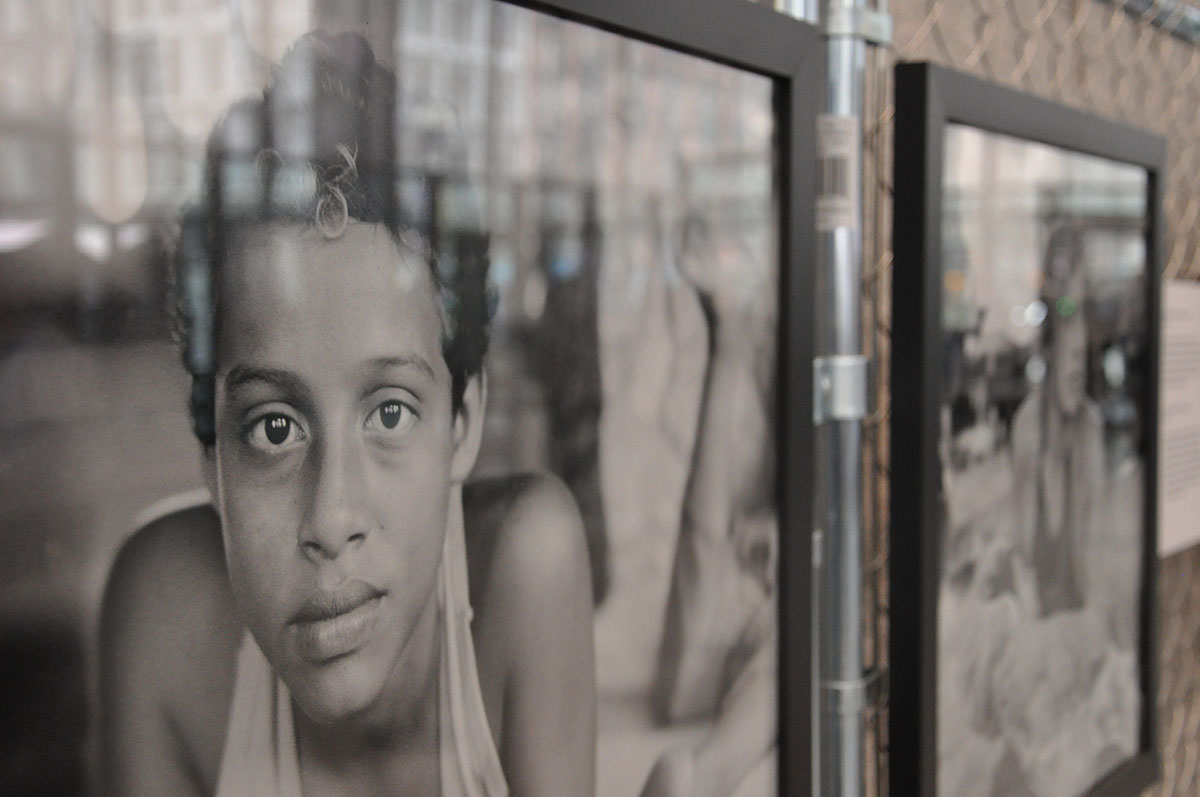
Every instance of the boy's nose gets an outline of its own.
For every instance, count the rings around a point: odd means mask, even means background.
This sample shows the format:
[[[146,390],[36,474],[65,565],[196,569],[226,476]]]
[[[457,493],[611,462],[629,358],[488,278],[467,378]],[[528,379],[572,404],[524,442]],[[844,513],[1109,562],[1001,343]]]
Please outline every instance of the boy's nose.
[[[311,469],[311,500],[300,534],[300,544],[306,556],[313,561],[335,559],[346,550],[360,545],[365,541],[370,528],[370,523],[366,500],[363,452],[350,443],[325,440],[317,444],[309,465]]]

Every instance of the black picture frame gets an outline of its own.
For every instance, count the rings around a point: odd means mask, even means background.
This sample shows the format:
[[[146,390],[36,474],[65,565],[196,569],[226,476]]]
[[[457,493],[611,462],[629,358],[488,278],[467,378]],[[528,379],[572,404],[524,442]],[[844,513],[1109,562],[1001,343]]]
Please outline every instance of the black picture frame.
[[[779,517],[779,794],[804,794],[812,789],[812,700],[811,531],[815,481],[812,368],[815,351],[815,197],[816,123],[824,80],[824,51],[817,28],[766,7],[737,0],[663,0],[651,4],[634,0],[502,0],[765,76],[772,80],[776,128],[776,194],[778,203],[780,275],[777,362],[776,474]]]
[[[1137,405],[1144,424],[1138,451],[1142,458],[1141,578],[1138,607],[1139,635],[1136,645],[1141,712],[1136,753],[1106,773],[1097,771],[1088,795],[1134,795],[1160,775],[1157,701],[1158,652],[1156,521],[1159,298],[1163,222],[1161,214],[1166,146],[1161,137],[927,63],[909,63],[896,67],[893,331],[890,440],[891,460],[891,522],[889,763],[891,794],[938,794],[938,606],[944,521],[941,516],[940,411],[943,374],[943,179],[948,125],[955,124],[1139,167],[1147,176],[1144,285],[1145,359]]]

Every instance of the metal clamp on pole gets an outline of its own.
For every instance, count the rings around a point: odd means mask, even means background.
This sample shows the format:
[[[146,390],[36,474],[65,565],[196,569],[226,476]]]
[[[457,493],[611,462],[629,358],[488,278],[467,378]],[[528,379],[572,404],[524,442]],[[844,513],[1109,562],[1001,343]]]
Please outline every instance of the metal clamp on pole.
[[[861,420],[868,416],[869,379],[868,375],[869,361],[865,355],[832,355],[814,359],[814,423],[818,425],[829,420]]]
[[[823,681],[821,686],[825,709],[831,713],[856,715],[862,712],[877,699],[878,694],[883,687],[883,680],[878,670],[870,670],[861,678],[850,681]]]
[[[834,37],[838,36],[859,38],[876,45],[890,45],[892,41],[892,19],[889,14],[860,6],[846,7],[836,7],[831,5],[823,19],[822,32],[825,37]]]

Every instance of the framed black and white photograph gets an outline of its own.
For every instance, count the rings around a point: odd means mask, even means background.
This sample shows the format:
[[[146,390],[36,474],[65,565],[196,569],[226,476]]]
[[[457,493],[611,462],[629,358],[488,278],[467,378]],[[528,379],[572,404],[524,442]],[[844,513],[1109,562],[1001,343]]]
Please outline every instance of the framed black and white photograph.
[[[811,579],[815,133],[824,65],[817,29],[760,5],[723,0],[359,1],[0,0],[0,506],[5,516],[0,564],[0,665],[5,674],[0,793],[229,794],[359,792],[427,794],[775,795],[808,792],[812,780]]]
[[[902,64],[896,70],[895,187],[891,436],[890,766],[892,794],[958,796],[1134,794],[1157,777],[1155,616],[1158,310],[1164,141],[1153,135],[929,64]]]

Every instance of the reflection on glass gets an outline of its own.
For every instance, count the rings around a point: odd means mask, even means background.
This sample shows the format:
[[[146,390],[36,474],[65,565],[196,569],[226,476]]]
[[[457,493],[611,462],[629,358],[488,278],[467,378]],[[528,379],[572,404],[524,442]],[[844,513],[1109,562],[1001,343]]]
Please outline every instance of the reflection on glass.
[[[1141,583],[1142,477],[1140,398],[1145,376],[1146,174],[1142,169],[952,124],[946,132],[943,258],[945,265],[941,443],[944,546],[939,604],[938,779],[940,794],[1078,794],[1136,751],[1140,716],[1137,616]]]
[[[180,214],[204,193],[204,140],[223,117],[230,146],[219,167],[225,212],[243,212],[262,204],[255,126],[225,113],[237,100],[260,93],[290,43],[310,29],[358,30],[396,79],[394,210],[423,234],[449,274],[486,239],[492,314],[487,412],[474,479],[509,478],[524,471],[550,471],[565,483],[581,512],[591,576],[598,704],[598,793],[773,794],[776,678],[773,380],[777,266],[770,81],[486,0],[367,2],[76,3],[0,0],[0,503],[10,520],[0,571],[5,655],[34,696],[46,736],[24,741],[37,754],[9,785],[69,793],[87,788],[91,770],[84,663],[92,654],[101,597],[115,553],[136,527],[207,498],[188,413],[189,380],[172,337],[170,259],[177,245]],[[281,163],[311,147],[314,120],[302,104],[275,106],[270,122]],[[284,204],[305,192],[304,175],[281,168],[268,200]]]

